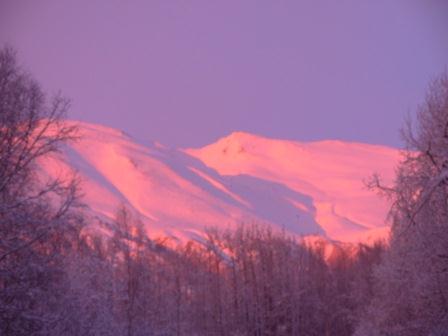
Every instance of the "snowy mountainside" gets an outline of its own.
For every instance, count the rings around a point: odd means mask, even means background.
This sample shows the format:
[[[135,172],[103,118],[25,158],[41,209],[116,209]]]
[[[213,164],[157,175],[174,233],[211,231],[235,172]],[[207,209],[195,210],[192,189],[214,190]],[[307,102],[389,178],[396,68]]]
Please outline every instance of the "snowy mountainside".
[[[246,133],[236,132],[208,146],[198,149],[173,149],[154,142],[139,142],[120,131],[102,126],[84,123],[80,123],[80,140],[69,144],[63,152],[65,162],[48,160],[42,164],[45,172],[51,175],[59,175],[67,171],[69,167],[76,169],[82,181],[82,189],[85,201],[93,215],[104,220],[112,219],[118,207],[123,203],[140,217],[149,235],[153,237],[168,236],[182,239],[199,238],[207,227],[230,228],[241,223],[262,222],[298,235],[312,235],[345,242],[362,241],[385,235],[387,231],[385,220],[388,204],[374,193],[365,188],[363,181],[375,172],[380,174],[388,181],[392,180],[395,166],[399,159],[398,150],[385,147],[337,141],[326,141],[306,143],[269,139]]]

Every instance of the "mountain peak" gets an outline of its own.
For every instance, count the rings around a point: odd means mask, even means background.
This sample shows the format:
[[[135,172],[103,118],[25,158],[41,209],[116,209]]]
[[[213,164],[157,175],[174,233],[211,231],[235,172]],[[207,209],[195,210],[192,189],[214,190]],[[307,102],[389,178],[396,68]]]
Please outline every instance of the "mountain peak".
[[[217,153],[228,156],[237,155],[241,155],[248,152],[248,150],[252,148],[261,140],[263,140],[263,138],[257,135],[242,131],[234,131],[228,135],[219,139],[214,143],[213,143],[205,147],[212,146]],[[186,151],[195,151],[193,149]]]
[[[218,140],[217,142],[225,142],[230,143],[234,142],[239,144],[247,142],[253,142],[262,140],[267,139],[266,137],[243,131],[233,131],[228,135]]]

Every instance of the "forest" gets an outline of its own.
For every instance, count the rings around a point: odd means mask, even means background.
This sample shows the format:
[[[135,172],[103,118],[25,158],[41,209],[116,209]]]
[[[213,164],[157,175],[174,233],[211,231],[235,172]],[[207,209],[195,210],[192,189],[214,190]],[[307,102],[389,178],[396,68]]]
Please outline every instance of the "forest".
[[[448,335],[448,75],[443,74],[433,80],[414,118],[405,124],[402,130],[405,148],[392,186],[384,186],[379,175],[371,177],[368,184],[372,191],[389,200],[391,207],[388,219],[391,225],[390,240],[352,246],[334,244],[331,258],[327,256],[325,243],[312,243],[256,223],[243,223],[235,230],[222,231],[209,227],[202,241],[191,241],[174,245],[167,240],[148,237],[139,219],[124,206],[118,207],[114,223],[103,223],[109,229],[103,235],[88,229],[91,221],[82,202],[82,185],[75,175],[56,179],[39,176],[39,160],[49,155],[57,155],[67,141],[77,141],[77,128],[66,123],[69,101],[59,95],[49,98],[35,79],[20,67],[14,50],[7,47],[0,50],[0,335],[7,335],[271,335],[334,335],[379,336]]]

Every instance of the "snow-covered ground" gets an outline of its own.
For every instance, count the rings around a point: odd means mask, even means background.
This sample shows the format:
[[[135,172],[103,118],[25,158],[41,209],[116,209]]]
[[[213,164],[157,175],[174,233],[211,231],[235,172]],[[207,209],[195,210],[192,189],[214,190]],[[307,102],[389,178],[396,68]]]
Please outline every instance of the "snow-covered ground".
[[[353,242],[384,236],[387,232],[386,216],[388,207],[387,202],[365,187],[364,181],[374,173],[380,173],[388,182],[392,181],[395,167],[399,159],[399,150],[382,146],[336,141],[323,141],[306,143],[272,139],[241,132],[236,132],[203,148],[195,149],[173,149],[151,141],[138,141],[118,130],[92,124],[80,123],[80,140],[68,145],[64,152],[66,164],[79,171],[85,201],[94,215],[106,220],[113,218],[117,207],[124,204],[138,214],[151,237],[172,236],[180,239],[200,237],[206,227],[228,228],[243,222],[262,222],[298,235],[318,235],[334,240]],[[46,173],[53,175],[63,174],[68,170],[65,165],[51,160],[41,163]]]

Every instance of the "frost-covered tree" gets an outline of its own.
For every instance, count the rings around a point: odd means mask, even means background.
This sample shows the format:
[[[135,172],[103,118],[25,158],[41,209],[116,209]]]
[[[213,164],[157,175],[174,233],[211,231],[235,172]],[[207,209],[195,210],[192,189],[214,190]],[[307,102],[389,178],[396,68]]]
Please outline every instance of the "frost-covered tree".
[[[409,122],[403,133],[407,146],[402,163],[398,167],[395,184],[392,188],[382,188],[394,203],[390,213],[392,225],[389,249],[383,261],[376,271],[376,294],[369,309],[358,330],[358,335],[445,335],[448,329],[448,77],[445,73],[431,84],[425,101],[418,110],[416,127]]]
[[[38,160],[58,151],[61,144],[74,137],[75,128],[66,124],[63,119],[67,108],[67,101],[60,97],[48,100],[35,80],[18,66],[14,51],[7,47],[0,50],[0,333],[4,335],[27,335],[40,333],[49,334],[45,330],[61,320],[61,301],[58,295],[62,289],[64,274],[61,267],[62,261],[78,223],[76,216],[72,216],[70,211],[77,197],[77,184],[75,178],[61,179],[44,179],[39,176],[37,166]]]

